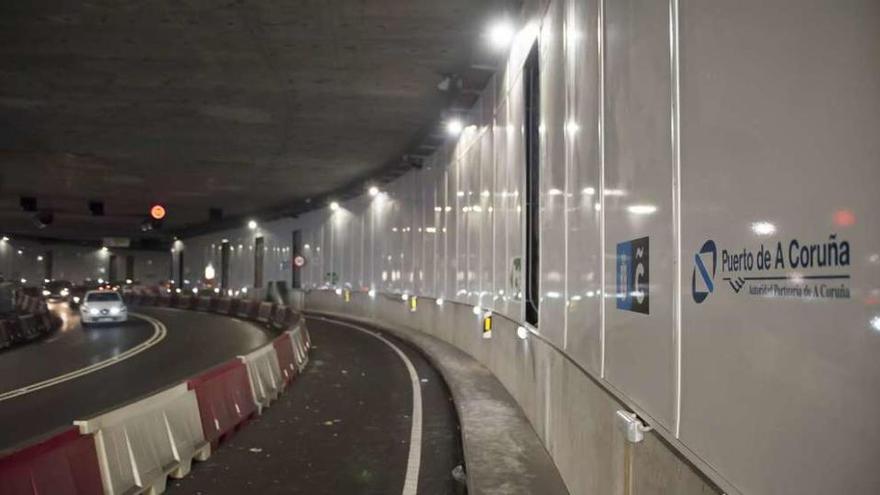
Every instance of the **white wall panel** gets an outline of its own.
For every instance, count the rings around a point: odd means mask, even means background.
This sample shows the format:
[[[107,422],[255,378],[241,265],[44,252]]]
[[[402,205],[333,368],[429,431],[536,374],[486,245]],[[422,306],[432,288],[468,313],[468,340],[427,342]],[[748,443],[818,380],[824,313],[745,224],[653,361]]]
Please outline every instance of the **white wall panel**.
[[[566,99],[566,126],[565,135],[568,250],[566,279],[569,303],[567,321],[567,352],[578,362],[597,376],[601,374],[601,275],[603,259],[601,250],[600,211],[596,206],[599,198],[601,171],[598,120],[600,100],[599,96],[598,23],[598,5],[597,0],[568,0],[566,4],[565,29]]]
[[[770,2],[747,0],[732,4],[715,0],[682,2],[682,81],[682,282],[686,292],[682,297],[682,441],[719,470],[744,493],[880,493],[880,428],[879,361],[880,230],[876,217],[878,211],[880,102],[880,4],[872,0],[833,4],[814,0]],[[793,241],[803,245],[849,244],[850,264],[824,262],[792,267],[789,251]],[[715,242],[716,265],[713,271],[710,255],[702,254],[714,290],[699,304],[693,293],[708,293],[694,260],[708,240]],[[722,257],[745,250],[752,253],[751,269],[732,270]],[[762,246],[770,252],[771,266],[761,268],[755,259]],[[847,297],[826,297],[843,286]],[[777,263],[777,247],[781,244],[781,263]],[[818,276],[850,278],[812,279]]]
[[[517,77],[513,82],[508,97],[508,115],[506,145],[507,143],[507,203],[505,219],[507,229],[507,245],[506,262],[508,275],[508,287],[506,291],[509,295],[508,315],[518,320],[522,320],[524,316],[523,292],[525,288],[524,267],[524,249],[525,245],[523,200],[525,191],[525,154],[524,131],[524,93],[522,77]]]
[[[566,292],[565,280],[566,268],[566,218],[565,177],[566,169],[564,143],[565,116],[564,97],[565,72],[563,53],[563,5],[556,1],[550,7],[542,25],[539,39],[540,47],[540,121],[539,125],[540,145],[540,310],[538,326],[540,333],[561,348],[565,348]]]
[[[494,181],[491,190],[492,222],[492,245],[491,256],[493,276],[493,309],[502,314],[509,315],[508,294],[508,236],[507,232],[508,198],[507,193],[508,169],[516,164],[508,163],[507,129],[508,115],[508,102],[506,98],[498,108],[492,128],[494,150],[493,155]]]
[[[478,275],[480,296],[479,304],[486,307],[493,308],[497,300],[495,293],[493,273],[494,266],[494,234],[493,230],[494,210],[492,195],[495,185],[495,171],[493,155],[494,151],[493,129],[491,125],[482,125],[481,130],[479,157],[480,189],[475,198],[475,204],[480,207],[474,216],[478,221],[479,271]]]
[[[606,241],[606,292],[617,296],[606,300],[606,375],[609,381],[668,429],[674,428],[675,406],[675,354],[673,290],[676,273],[673,231],[673,168],[671,158],[671,106],[668,2],[660,0],[624,0],[606,3],[605,131],[606,135],[605,201]],[[618,309],[618,303],[644,285],[644,280],[628,289],[616,287],[617,244],[648,237],[648,314]]]

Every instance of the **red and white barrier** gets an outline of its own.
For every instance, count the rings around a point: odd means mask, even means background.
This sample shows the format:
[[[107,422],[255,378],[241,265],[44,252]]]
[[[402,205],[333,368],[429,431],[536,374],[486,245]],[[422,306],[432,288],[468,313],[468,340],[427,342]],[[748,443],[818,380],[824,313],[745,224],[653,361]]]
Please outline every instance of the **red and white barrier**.
[[[205,441],[196,394],[184,383],[136,402],[93,418],[73,422],[80,428],[80,433],[94,435],[103,488],[106,495],[147,492],[154,493],[164,493],[168,476],[179,478],[189,473],[193,459],[204,460],[210,455],[210,445]]]
[[[285,386],[290,383],[300,370],[294,349],[293,341],[290,333],[286,332],[276,338],[273,342],[279,365],[280,371],[284,381]]]
[[[303,320],[300,316],[294,326],[269,343],[250,353],[219,366],[176,386],[93,418],[74,422],[75,426],[39,443],[14,452],[0,455],[0,495],[67,495],[141,493],[163,493],[167,484],[167,477],[183,477],[190,471],[192,460],[203,460],[209,458],[212,448],[255,413],[261,413],[304,368],[308,359],[309,338]],[[277,327],[288,327],[298,315],[281,306],[264,303],[236,301],[225,298],[211,298],[213,309],[233,313],[246,312],[248,316]],[[175,303],[171,297],[146,294],[140,300],[167,306]],[[24,332],[19,328],[4,324],[0,340]],[[195,307],[195,297],[183,307]],[[200,297],[198,306],[205,307]]]
[[[81,435],[76,427],[72,427],[47,439],[22,449],[3,455],[0,459],[0,493],[7,495],[90,495],[102,493],[102,482],[94,440],[90,435]]]
[[[254,402],[257,407],[258,414],[262,414],[262,409],[266,407],[277,398],[282,388],[282,377],[277,355],[273,345],[268,344],[244,356],[238,356],[247,366]]]
[[[272,317],[275,306],[273,303],[267,302],[261,302],[258,307],[257,312],[255,319],[262,323],[269,323]]]
[[[206,439],[213,447],[217,446],[222,437],[228,434],[258,410],[254,401],[247,368],[241,360],[235,359],[224,364],[188,381],[189,390],[194,390],[197,396],[203,431]]]

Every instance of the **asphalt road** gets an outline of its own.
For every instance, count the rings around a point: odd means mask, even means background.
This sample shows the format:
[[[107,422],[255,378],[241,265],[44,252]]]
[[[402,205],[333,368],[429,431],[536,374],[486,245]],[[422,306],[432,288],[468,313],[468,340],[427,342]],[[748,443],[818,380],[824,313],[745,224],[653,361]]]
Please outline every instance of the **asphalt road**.
[[[409,458],[413,405],[413,384],[406,365],[391,347],[377,338],[330,320],[308,318],[307,323],[313,344],[310,364],[278,401],[219,447],[207,461],[194,463],[192,472],[184,479],[169,481],[168,495],[195,494],[207,495],[272,494],[402,494]],[[458,424],[450,394],[438,372],[412,346],[383,334],[409,358],[415,368],[423,406],[418,493],[424,495],[461,493],[451,474],[452,469],[463,461]]]
[[[75,419],[83,419],[175,384],[199,372],[256,348],[270,340],[273,336],[255,324],[213,314],[164,308],[132,308],[133,312],[150,316],[162,322],[167,329],[164,338],[136,355],[93,372],[22,395],[14,395],[28,385],[71,374],[125,353],[157,337],[157,329],[145,319],[131,317],[127,323],[82,328],[75,313],[67,311],[62,314],[64,325],[61,331],[42,341],[0,352],[0,450],[5,450],[71,425]]]

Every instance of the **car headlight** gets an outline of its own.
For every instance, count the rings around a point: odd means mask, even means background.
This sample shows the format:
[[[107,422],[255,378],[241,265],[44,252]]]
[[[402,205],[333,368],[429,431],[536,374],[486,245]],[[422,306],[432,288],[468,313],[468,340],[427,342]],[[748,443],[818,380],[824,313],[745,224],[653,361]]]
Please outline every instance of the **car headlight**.
[[[69,290],[65,288],[60,291],[60,295],[65,297],[69,295]]]
[[[80,302],[80,298],[78,296],[74,296],[73,298],[73,302],[75,303],[79,303]]]
[[[88,311],[89,314],[94,316],[99,314],[99,310],[96,308],[90,308]]]
[[[51,294],[52,293],[48,290],[43,290],[42,293],[43,296],[50,296]]]
[[[114,315],[118,315],[120,312],[120,308],[118,307],[112,307],[110,310],[110,314]]]

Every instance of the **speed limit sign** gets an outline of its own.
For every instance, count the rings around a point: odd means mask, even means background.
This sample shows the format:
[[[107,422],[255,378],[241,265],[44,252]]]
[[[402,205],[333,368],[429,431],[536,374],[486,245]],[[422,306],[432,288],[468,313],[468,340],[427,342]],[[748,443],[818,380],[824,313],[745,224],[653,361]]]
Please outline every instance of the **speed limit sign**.
[[[293,263],[295,267],[300,268],[304,266],[306,261],[304,257],[300,255],[298,255],[293,258]]]

